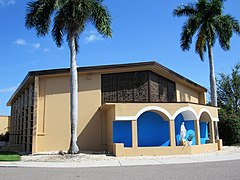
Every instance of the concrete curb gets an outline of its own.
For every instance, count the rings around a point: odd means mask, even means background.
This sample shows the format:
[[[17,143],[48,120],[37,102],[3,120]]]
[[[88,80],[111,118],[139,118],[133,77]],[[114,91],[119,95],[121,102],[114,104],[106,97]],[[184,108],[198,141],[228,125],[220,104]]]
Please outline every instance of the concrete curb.
[[[237,154],[220,155],[208,156],[204,156],[182,157],[175,158],[157,159],[159,158],[153,159],[124,159],[116,158],[116,160],[107,160],[95,161],[73,162],[25,162],[21,161],[17,162],[0,162],[0,167],[7,167],[24,168],[28,167],[35,168],[76,168],[97,167],[110,167],[131,166],[153,165],[163,165],[176,164],[197,163],[205,163],[212,162],[225,161],[240,160],[240,153],[235,153]]]

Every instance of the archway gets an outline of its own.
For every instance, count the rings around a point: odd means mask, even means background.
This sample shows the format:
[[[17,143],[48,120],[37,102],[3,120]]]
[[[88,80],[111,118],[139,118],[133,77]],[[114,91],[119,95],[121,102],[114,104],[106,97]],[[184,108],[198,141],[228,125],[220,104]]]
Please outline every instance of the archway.
[[[163,146],[169,146],[170,144],[169,126],[169,122],[168,121],[163,119],[163,117],[158,114],[158,113],[150,111],[146,111],[148,112],[144,112],[142,115],[141,114],[137,120],[138,143],[138,147],[144,147]]]
[[[200,126],[200,138],[201,144],[206,144],[210,142],[212,143],[213,141],[213,134],[212,136],[213,130],[211,125],[212,121],[211,117],[208,112],[204,111],[203,111],[200,116],[199,120]]]
[[[174,122],[175,120],[175,131],[176,145],[179,146],[181,145],[180,140],[181,140],[180,136],[181,126],[183,122],[186,129],[186,135],[185,140],[191,145],[196,145],[196,137],[194,120],[197,120],[197,117],[195,111],[191,109],[187,109],[183,108],[176,112],[174,118],[175,116]]]

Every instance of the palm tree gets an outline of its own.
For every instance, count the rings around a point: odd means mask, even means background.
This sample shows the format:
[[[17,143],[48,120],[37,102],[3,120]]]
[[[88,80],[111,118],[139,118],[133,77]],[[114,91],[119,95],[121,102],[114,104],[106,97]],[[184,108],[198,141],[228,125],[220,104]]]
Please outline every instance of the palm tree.
[[[70,147],[68,152],[72,154],[78,153],[79,149],[77,145],[77,132],[78,110],[78,79],[76,61],[76,57],[78,50],[78,41],[80,33],[84,31],[86,23],[91,23],[95,26],[99,33],[106,37],[112,37],[111,24],[111,17],[106,7],[102,5],[103,0],[35,0],[37,1],[32,1],[27,4],[27,13],[25,19],[25,26],[29,29],[35,29],[37,33],[37,36],[46,36],[52,27],[52,37],[58,47],[61,47],[65,34],[70,50],[70,106],[71,132],[71,136]],[[51,26],[51,21],[53,17],[53,26]]]
[[[225,51],[230,49],[230,40],[234,32],[240,35],[240,27],[239,23],[235,18],[228,14],[224,15],[223,12],[223,8],[224,0],[198,0],[197,2],[179,6],[173,11],[173,15],[178,17],[185,16],[188,18],[183,26],[181,36],[181,47],[183,51],[189,50],[191,45],[193,36],[196,34],[197,40],[195,46],[195,50],[197,54],[199,54],[201,60],[204,61],[204,53],[208,52],[209,63],[210,69],[210,80],[211,98],[211,102],[213,106],[217,106],[216,80],[215,78],[214,65],[213,54],[212,49],[217,38],[221,47]],[[216,138],[219,139],[218,133],[217,122],[215,124],[216,134]]]

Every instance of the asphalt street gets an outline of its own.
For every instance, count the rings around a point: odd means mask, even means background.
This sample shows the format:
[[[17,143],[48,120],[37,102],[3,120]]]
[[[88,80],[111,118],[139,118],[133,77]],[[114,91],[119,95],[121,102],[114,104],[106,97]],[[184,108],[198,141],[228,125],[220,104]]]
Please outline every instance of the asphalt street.
[[[56,180],[72,180],[79,179],[83,180],[87,179],[106,180],[123,180],[130,179],[137,180],[146,179],[150,180],[154,179],[163,180],[189,180],[187,179],[196,180],[202,180],[200,179],[209,180],[240,180],[240,160],[236,160],[234,161],[226,161],[206,163],[179,164],[167,165],[140,166],[117,167],[91,168],[26,168],[4,167],[0,167],[0,180],[49,180],[47,179]]]

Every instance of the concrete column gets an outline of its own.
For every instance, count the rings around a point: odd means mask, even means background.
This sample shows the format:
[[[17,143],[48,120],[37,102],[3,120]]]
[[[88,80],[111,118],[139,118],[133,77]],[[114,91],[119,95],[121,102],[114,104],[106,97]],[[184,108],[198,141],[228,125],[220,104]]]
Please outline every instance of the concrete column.
[[[138,143],[137,128],[137,121],[136,120],[132,120],[132,146],[133,148],[137,148],[138,147]]]
[[[214,122],[212,120],[209,122],[210,134],[210,142],[215,143],[215,135],[214,126]]]
[[[170,143],[171,147],[175,147],[176,145],[175,130],[175,124],[174,120],[169,120],[169,127],[170,139]]]
[[[200,145],[201,143],[200,136],[201,138],[200,133],[200,127],[199,120],[194,120],[195,133],[196,141],[196,145]]]

